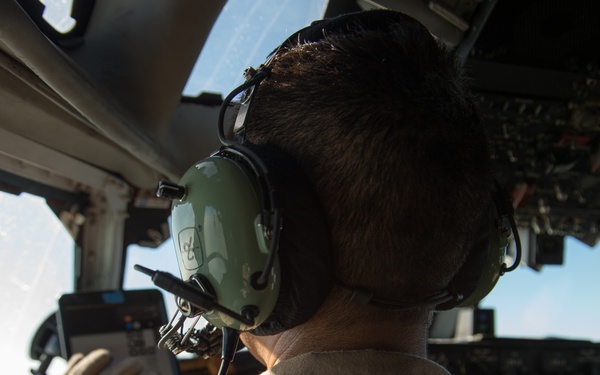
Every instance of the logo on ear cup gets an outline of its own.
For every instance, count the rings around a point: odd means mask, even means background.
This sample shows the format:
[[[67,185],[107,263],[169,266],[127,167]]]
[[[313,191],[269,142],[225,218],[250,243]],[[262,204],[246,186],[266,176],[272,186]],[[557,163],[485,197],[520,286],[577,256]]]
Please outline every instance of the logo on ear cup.
[[[193,227],[188,227],[180,231],[178,237],[178,245],[180,262],[186,270],[196,270],[203,264],[202,249],[199,238],[199,234],[197,229]]]

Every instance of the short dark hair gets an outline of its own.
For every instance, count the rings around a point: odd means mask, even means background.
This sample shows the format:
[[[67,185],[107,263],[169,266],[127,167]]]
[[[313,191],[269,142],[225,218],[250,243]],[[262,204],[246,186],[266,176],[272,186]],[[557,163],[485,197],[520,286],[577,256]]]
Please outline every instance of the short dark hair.
[[[254,144],[274,144],[296,158],[311,181],[322,204],[331,233],[336,279],[343,284],[371,289],[378,296],[402,300],[421,299],[437,293],[446,287],[464,261],[482,216],[489,209],[487,203],[491,196],[491,172],[489,152],[484,132],[457,60],[449,49],[416,20],[405,15],[402,22],[374,30],[355,24],[352,28],[339,33],[324,33],[323,38],[314,42],[299,41],[278,51],[270,64],[271,76],[261,84],[246,122],[246,137]]]

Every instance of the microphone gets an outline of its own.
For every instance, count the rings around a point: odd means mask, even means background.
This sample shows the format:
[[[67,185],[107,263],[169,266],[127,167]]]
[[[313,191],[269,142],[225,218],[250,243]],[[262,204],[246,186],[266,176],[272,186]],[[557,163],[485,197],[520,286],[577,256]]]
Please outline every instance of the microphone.
[[[238,347],[239,339],[239,331],[226,327],[219,329],[209,323],[200,330],[195,328],[203,312],[215,310],[219,311],[250,326],[254,325],[254,319],[252,314],[249,310],[245,317],[218,304],[216,297],[166,272],[151,269],[135,264],[134,269],[151,277],[154,284],[158,287],[179,297],[178,309],[168,324],[161,327],[159,331],[161,338],[158,343],[158,348],[170,350],[176,355],[184,351],[196,354],[204,358],[213,357],[220,355],[222,360],[218,375],[225,375]],[[185,313],[181,305],[187,302],[199,308],[202,312],[195,312],[196,318],[184,336],[182,328],[185,321],[193,312]],[[174,323],[179,313],[182,316]]]
[[[196,306],[204,311],[216,310],[225,314],[249,326],[254,326],[254,319],[250,313],[243,316],[219,304],[215,296],[211,295],[189,283],[185,282],[169,273],[161,271],[155,271],[140,265],[136,264],[134,269],[151,277],[154,284],[158,287],[183,299]]]

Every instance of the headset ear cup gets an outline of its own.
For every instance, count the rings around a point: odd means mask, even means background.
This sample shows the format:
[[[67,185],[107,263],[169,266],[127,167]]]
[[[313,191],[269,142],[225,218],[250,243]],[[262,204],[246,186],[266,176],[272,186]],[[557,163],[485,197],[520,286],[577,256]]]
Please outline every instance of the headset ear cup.
[[[283,206],[283,218],[278,251],[281,279],[279,296],[273,311],[266,321],[251,333],[258,335],[273,335],[303,323],[309,319],[319,308],[330,291],[332,283],[332,255],[330,247],[329,230],[321,206],[311,185],[300,167],[293,158],[274,146],[245,145],[258,155],[268,168],[272,182],[278,195],[277,199]]]
[[[503,264],[507,242],[506,238],[502,234],[501,219],[498,214],[498,210],[495,204],[490,204],[490,214],[483,217],[480,223],[474,243],[463,265],[450,283],[448,289],[464,297],[460,300],[447,302],[436,306],[436,310],[447,310],[457,307],[474,305],[486,296],[493,288],[501,275],[500,271]]]

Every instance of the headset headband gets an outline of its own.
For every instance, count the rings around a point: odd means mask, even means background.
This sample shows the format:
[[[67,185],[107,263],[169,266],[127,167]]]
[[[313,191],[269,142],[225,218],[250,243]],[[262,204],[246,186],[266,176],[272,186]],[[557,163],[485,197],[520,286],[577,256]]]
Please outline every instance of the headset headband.
[[[330,35],[351,33],[355,30],[360,29],[375,31],[382,31],[388,29],[393,25],[396,26],[408,22],[415,23],[414,19],[402,13],[383,9],[360,12],[350,13],[336,17],[312,22],[312,24],[298,31],[291,35],[276,49],[270,54],[273,55],[280,49],[289,48],[297,44],[303,44],[317,42]]]

